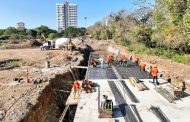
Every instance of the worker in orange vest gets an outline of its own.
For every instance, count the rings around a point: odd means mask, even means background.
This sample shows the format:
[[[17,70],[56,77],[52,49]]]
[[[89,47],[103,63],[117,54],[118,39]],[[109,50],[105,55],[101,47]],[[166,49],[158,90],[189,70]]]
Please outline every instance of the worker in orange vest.
[[[74,91],[73,96],[74,94],[74,99],[76,99],[76,95],[78,92],[78,99],[80,95],[80,91],[81,87],[80,83],[76,80],[75,82],[74,80],[73,87]]]
[[[91,64],[94,66],[92,67],[97,67],[97,63],[93,58]]]
[[[141,64],[140,62],[140,71],[145,71],[146,65],[143,61]]]
[[[124,62],[126,57],[124,56],[126,55],[121,54],[119,57],[118,62],[119,60],[119,65],[123,65]]]
[[[153,82],[155,85],[155,81],[157,85],[159,85],[158,78],[158,74],[159,72],[157,68],[157,65],[153,65],[153,66],[151,70],[151,74],[153,77]]]
[[[111,63],[113,63],[113,56],[115,55],[112,54],[107,56],[107,60],[108,66],[111,66]]]
[[[134,62],[135,60],[135,65],[138,66],[139,66],[139,58],[137,57],[135,57]]]

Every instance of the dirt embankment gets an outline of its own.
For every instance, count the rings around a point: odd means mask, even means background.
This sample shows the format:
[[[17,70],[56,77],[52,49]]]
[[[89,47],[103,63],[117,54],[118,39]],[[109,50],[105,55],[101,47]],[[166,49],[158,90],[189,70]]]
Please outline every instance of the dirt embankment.
[[[186,84],[187,90],[190,94],[190,83],[186,80],[190,80],[190,74],[189,76],[190,70],[190,66],[181,63],[177,63],[168,59],[163,59],[157,56],[145,55],[140,54],[136,54],[133,52],[129,52],[127,47],[119,45],[118,45],[115,44],[110,46],[118,49],[123,53],[128,56],[128,55],[132,55],[133,57],[137,56],[139,57],[141,62],[145,62],[149,65],[147,67],[148,69],[151,64],[157,64],[161,75],[162,74],[163,74],[163,78],[167,80],[168,79],[170,78],[173,85],[174,84],[176,86],[181,88],[182,86],[182,82],[185,81],[186,81]]]
[[[10,59],[18,58],[23,60],[20,62],[19,67],[13,69],[0,71],[0,121],[7,122],[14,122],[19,121],[23,118],[23,121],[30,121],[34,122],[36,121],[55,120],[59,116],[60,112],[64,106],[65,96],[67,94],[58,95],[57,89],[63,89],[67,90],[73,80],[70,74],[68,69],[70,65],[79,65],[83,59],[83,55],[78,52],[73,52],[71,56],[69,52],[61,50],[57,50],[47,51],[41,52],[40,49],[13,49],[11,50],[0,50],[0,60]],[[42,83],[38,84],[30,83],[26,83],[26,78],[27,70],[28,68],[28,74],[30,81],[38,78],[42,79]],[[47,59],[50,61],[51,67],[47,69],[44,63]],[[67,56],[77,57],[78,61],[70,61]],[[14,78],[23,78],[22,82],[13,81]],[[52,117],[48,116],[47,111],[49,111]],[[63,102],[59,102],[61,98]]]

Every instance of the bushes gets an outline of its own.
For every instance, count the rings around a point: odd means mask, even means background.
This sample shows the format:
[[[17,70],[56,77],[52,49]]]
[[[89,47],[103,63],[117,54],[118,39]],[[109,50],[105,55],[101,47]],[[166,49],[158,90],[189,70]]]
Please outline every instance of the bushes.
[[[190,64],[190,56],[183,54],[178,54],[175,50],[171,50],[164,48],[152,48],[150,49],[145,46],[145,44],[141,43],[134,43],[130,45],[129,44],[129,49],[130,51],[134,51],[139,54],[147,54],[159,56],[162,58],[166,59],[170,59],[179,63]]]

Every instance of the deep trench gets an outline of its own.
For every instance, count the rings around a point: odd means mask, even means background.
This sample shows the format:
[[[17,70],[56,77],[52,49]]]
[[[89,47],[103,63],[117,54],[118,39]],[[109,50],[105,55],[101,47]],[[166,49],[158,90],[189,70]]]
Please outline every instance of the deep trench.
[[[55,78],[51,79],[50,78],[49,84],[42,92],[39,98],[38,99],[38,103],[31,108],[28,113],[21,121],[22,122],[58,122],[61,115],[64,110],[65,106],[66,108],[65,104],[70,93],[72,87],[72,83],[74,80],[71,73],[69,71],[65,73],[60,75],[56,75]],[[63,122],[72,122],[74,119],[75,112],[77,107],[77,105],[72,105],[74,106],[69,106],[69,108],[64,118]],[[81,61],[79,65],[82,66],[87,66],[91,50],[92,51],[93,51],[91,47],[87,46],[89,47],[85,49],[81,49],[80,51],[83,55],[84,60]],[[78,76],[76,77],[80,78],[77,80],[83,80],[85,77],[86,73],[86,69],[75,69],[74,71]]]

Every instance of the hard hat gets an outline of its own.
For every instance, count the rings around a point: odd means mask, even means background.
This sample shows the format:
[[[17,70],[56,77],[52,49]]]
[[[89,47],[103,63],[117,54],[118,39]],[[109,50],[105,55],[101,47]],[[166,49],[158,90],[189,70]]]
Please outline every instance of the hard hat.
[[[152,66],[155,68],[158,66],[155,64]]]

